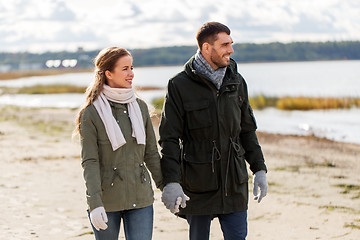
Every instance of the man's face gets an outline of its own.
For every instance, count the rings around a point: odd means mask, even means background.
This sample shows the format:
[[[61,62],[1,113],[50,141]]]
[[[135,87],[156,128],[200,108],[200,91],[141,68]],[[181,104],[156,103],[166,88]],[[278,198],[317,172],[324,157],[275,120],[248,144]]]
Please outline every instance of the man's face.
[[[225,67],[229,65],[230,61],[230,56],[234,51],[232,45],[233,42],[231,36],[224,32],[217,34],[217,39],[213,44],[209,44],[209,51],[210,65],[215,69]]]

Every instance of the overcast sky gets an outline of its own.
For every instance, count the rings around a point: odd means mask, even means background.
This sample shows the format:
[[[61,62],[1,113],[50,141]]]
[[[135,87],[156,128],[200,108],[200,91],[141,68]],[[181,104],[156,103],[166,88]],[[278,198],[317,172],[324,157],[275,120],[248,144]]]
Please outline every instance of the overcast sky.
[[[76,50],[79,46],[87,50],[92,50],[110,46],[119,46],[127,48],[146,48],[160,46],[189,45],[196,45],[195,34],[198,28],[206,21],[219,21],[229,26],[232,31],[232,37],[235,43],[248,42],[263,43],[275,41],[286,42],[295,41],[360,40],[360,0],[133,0],[0,0],[0,51],[26,51],[37,52],[67,50]]]

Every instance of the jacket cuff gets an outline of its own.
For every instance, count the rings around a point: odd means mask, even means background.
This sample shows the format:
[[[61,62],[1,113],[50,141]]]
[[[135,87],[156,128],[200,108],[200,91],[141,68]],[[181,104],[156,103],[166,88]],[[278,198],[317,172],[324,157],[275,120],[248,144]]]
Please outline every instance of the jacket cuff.
[[[256,164],[254,165],[256,166],[250,166],[250,169],[252,172],[254,174],[259,171],[264,170],[266,174],[267,172],[267,168],[264,162],[263,163],[263,159],[262,161]]]
[[[89,209],[90,212],[96,208],[99,207],[103,206],[102,200],[101,200],[100,196],[87,196],[87,201]]]
[[[163,191],[163,189],[165,186],[166,185],[162,182],[157,184],[156,183],[156,187],[162,191]]]

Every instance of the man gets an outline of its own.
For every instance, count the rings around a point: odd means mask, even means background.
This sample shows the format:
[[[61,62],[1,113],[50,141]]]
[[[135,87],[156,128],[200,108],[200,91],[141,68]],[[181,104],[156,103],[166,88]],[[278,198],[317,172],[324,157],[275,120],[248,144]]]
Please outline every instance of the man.
[[[248,175],[245,160],[249,163],[251,171],[255,174],[254,179],[254,198],[260,202],[267,192],[266,169],[262,152],[255,132],[257,127],[252,109],[249,103],[246,83],[237,70],[236,62],[229,57],[233,51],[229,28],[218,22],[208,22],[201,27],[196,36],[199,49],[195,55],[185,64],[185,69],[169,80],[159,132],[162,157],[161,164],[165,186],[163,190],[162,200],[168,209],[187,219],[190,227],[189,235],[190,239],[209,240],[210,224],[212,219],[218,216],[225,240],[240,239],[245,239],[247,234]],[[258,187],[261,188],[258,196]]]

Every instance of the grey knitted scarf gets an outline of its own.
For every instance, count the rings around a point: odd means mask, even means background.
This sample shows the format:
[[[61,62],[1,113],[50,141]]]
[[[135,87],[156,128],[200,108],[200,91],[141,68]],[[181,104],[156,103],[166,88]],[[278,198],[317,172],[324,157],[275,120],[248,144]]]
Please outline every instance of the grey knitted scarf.
[[[221,87],[226,70],[226,67],[216,69],[215,71],[211,66],[205,59],[202,55],[200,51],[198,50],[195,55],[195,60],[194,58],[193,65],[194,69],[209,79],[216,87],[218,90]]]

